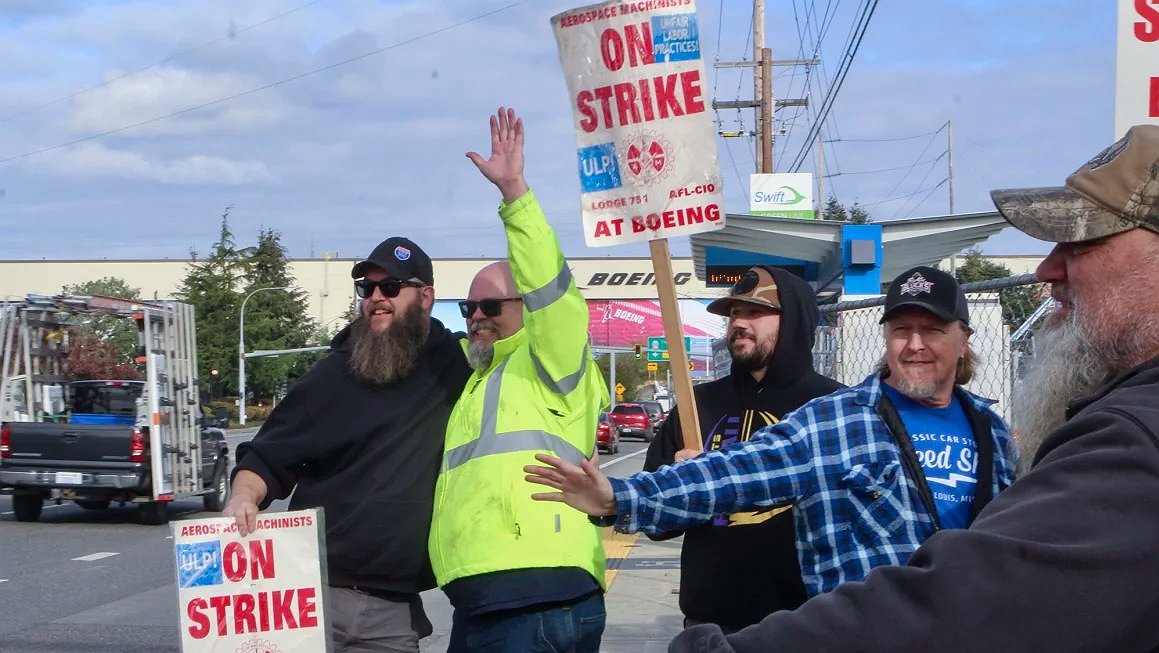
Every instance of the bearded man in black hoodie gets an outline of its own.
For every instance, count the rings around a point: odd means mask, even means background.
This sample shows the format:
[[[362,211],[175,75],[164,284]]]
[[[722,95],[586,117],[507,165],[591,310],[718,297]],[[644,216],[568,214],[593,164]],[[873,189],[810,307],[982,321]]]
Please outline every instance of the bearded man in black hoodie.
[[[252,441],[239,445],[229,500],[222,515],[234,518],[243,537],[256,530],[258,511],[291,494],[290,509],[323,507],[325,521],[329,594],[326,608],[335,651],[366,651],[418,652],[420,638],[432,633],[418,593],[435,585],[427,548],[436,478],[441,464],[444,437],[449,415],[471,373],[457,335],[430,316],[435,297],[432,263],[413,241],[395,236],[380,243],[367,259],[352,267],[356,295],[362,299],[360,316],[332,339],[331,352],[302,377],[276,407]]]
[[[771,424],[811,400],[845,387],[813,370],[812,349],[819,316],[810,286],[802,279],[783,269],[758,265],[747,271],[727,295],[709,304],[707,311],[728,317],[727,344],[733,360],[730,375],[693,389],[705,452],[749,439],[754,432]],[[789,505],[751,512],[718,515],[711,523],[684,531],[681,565],[680,605],[687,627],[699,623],[716,623],[727,633],[752,625],[776,610],[795,609],[807,599],[796,551],[793,516]],[[697,454],[684,448],[680,421],[674,410],[649,448],[644,466],[646,472]],[[682,534],[674,532],[653,539],[667,539]]]

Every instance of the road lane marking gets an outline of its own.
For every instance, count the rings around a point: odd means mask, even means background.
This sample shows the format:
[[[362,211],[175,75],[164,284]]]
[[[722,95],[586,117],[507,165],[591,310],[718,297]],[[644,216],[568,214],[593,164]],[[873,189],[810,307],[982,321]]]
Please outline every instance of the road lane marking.
[[[639,537],[639,533],[628,534],[618,533],[609,527],[604,529],[604,535],[602,541],[606,559],[605,586],[609,589],[617,575],[622,561],[627,558]]]
[[[641,450],[628,454],[619,457],[600,464],[598,469],[602,469],[609,466],[647,452],[647,449],[641,449]]]
[[[120,553],[112,552],[98,552],[71,559],[75,561],[93,561],[118,555]]]

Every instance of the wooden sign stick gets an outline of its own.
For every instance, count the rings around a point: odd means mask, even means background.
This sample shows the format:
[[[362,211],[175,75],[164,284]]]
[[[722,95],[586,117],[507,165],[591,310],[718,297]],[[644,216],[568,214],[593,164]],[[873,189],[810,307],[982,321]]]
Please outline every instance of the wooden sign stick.
[[[683,330],[676,295],[669,249],[667,239],[656,239],[649,242],[651,256],[660,304],[665,337],[669,356],[670,370],[675,387],[676,403],[679,409],[680,424],[683,437],[684,448],[693,451],[702,451],[702,439],[700,434],[697,410],[693,394],[687,354],[684,344]]]

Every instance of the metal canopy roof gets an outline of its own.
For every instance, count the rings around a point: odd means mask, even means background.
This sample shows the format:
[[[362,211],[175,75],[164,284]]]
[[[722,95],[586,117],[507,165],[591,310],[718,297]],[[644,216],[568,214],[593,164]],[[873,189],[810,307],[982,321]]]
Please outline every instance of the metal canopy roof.
[[[691,243],[695,274],[702,280],[706,278],[706,248],[719,247],[815,262],[819,264],[818,279],[813,283],[818,292],[838,281],[842,275],[841,228],[845,223],[828,221],[728,213],[724,229],[691,236]],[[1009,225],[997,211],[895,220],[879,223],[882,227],[883,261],[881,275],[883,280],[890,279],[908,268],[918,265],[932,265],[988,238]]]

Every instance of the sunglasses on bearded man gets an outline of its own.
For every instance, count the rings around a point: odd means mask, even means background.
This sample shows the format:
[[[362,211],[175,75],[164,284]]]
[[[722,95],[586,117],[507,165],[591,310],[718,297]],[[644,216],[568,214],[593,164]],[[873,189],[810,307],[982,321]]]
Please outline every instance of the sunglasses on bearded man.
[[[385,279],[378,281],[367,279],[354,280],[355,291],[357,296],[364,299],[370,297],[373,293],[375,288],[378,288],[384,298],[393,298],[399,295],[403,286],[408,286],[418,288],[424,288],[425,284],[415,281],[409,280]]]
[[[475,313],[476,309],[480,309],[485,317],[493,317],[498,316],[501,312],[503,303],[511,301],[521,301],[521,297],[511,297],[507,298],[491,298],[479,300],[464,300],[457,302],[463,318],[469,318]]]

